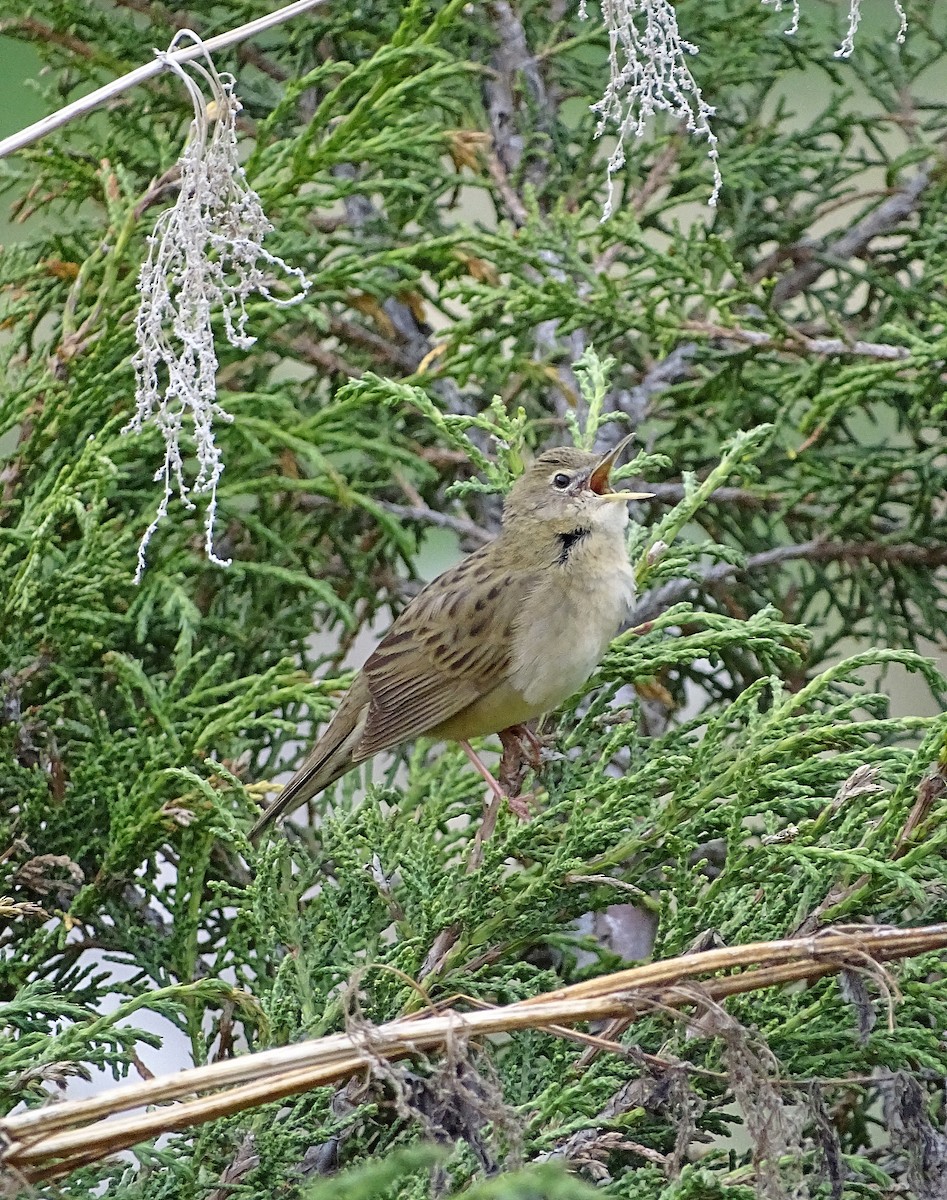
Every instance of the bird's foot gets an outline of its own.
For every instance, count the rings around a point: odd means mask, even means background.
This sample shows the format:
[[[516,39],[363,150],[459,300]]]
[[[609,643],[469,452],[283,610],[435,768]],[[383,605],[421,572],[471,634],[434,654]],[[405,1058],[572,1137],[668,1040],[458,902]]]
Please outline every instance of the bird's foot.
[[[511,811],[522,820],[526,821],[530,820],[533,815],[530,805],[535,802],[537,798],[535,793],[531,792],[523,794],[512,794],[508,793],[506,799]]]
[[[541,767],[547,748],[546,740],[540,738],[527,724],[517,724],[500,731],[499,735],[503,749],[503,758],[501,762],[501,779],[504,765],[508,759],[511,766],[524,762],[535,771]]]
[[[552,761],[562,756],[550,748],[555,743],[552,737],[542,738],[526,725],[519,724],[500,731],[499,735],[503,749],[499,772],[500,783],[505,787],[508,797],[519,796],[525,776],[530,769],[537,773],[546,762]],[[525,819],[528,814],[520,813]],[[520,812],[515,806],[513,811]]]
[[[499,732],[499,737],[506,753],[512,745],[533,770],[538,771],[546,764],[564,759],[564,755],[556,749],[557,739],[555,733],[537,734],[529,725],[519,724]]]

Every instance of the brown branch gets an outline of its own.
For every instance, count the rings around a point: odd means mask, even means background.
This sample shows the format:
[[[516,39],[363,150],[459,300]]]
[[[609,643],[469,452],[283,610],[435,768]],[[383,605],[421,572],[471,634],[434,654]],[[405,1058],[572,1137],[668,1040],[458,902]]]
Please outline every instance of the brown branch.
[[[911,543],[899,543],[856,541],[830,541],[814,539],[808,542],[778,547],[749,556],[744,564],[720,563],[702,568],[695,577],[674,579],[643,595],[628,618],[628,626],[633,627],[652,619],[672,604],[682,599],[695,589],[708,587],[732,578],[780,565],[785,562],[799,560],[822,563],[837,562],[853,563],[867,561],[877,565],[897,565],[931,568],[947,565],[947,545],[927,546]]]
[[[155,11],[157,7],[151,0],[115,0],[118,5],[149,17],[152,21],[161,20],[178,31],[187,28],[201,35],[201,22],[192,12],[170,11],[166,6],[162,5],[159,13]],[[262,72],[278,82],[284,82],[291,77],[291,73],[280,66],[251,43],[241,43],[235,48],[238,61],[255,66]]]
[[[708,503],[726,504],[753,509],[778,509],[782,502],[778,496],[768,495],[736,486],[723,486],[714,490],[708,498]],[[683,500],[687,493],[683,483],[663,482],[656,482],[639,478],[622,478],[622,486],[634,490],[649,491],[659,503],[674,505]]]
[[[677,161],[683,141],[682,137],[674,136],[654,162],[641,186],[631,194],[629,206],[634,213],[641,217],[648,202],[664,185],[671,170]],[[612,266],[615,260],[628,247],[625,239],[619,239],[601,253],[593,263],[592,269],[595,274],[603,274]]]
[[[179,190],[180,186],[181,171],[180,164],[176,163],[159,177],[153,179],[146,190],[135,204],[133,210],[134,219],[138,222],[152,205],[162,202],[166,197]]]
[[[733,506],[755,510],[777,511],[783,508],[785,502],[779,495],[737,486],[725,485],[714,490],[707,499],[707,503]],[[673,505],[681,502],[688,495],[684,483],[668,482],[657,482],[639,477],[627,477],[622,480],[622,484],[632,490],[648,491],[658,503]],[[785,515],[824,524],[830,516],[830,509],[817,504],[800,502],[787,509]],[[871,524],[875,532],[881,535],[897,534],[900,527],[896,522],[875,514],[871,518]],[[704,476],[698,474],[699,480]]]
[[[821,222],[832,213],[844,208],[849,208],[854,204],[858,204],[873,199],[886,199],[894,195],[898,189],[890,187],[871,189],[858,193],[848,193],[840,196],[819,206],[816,211],[816,219]]]
[[[457,533],[463,538],[478,545],[484,545],[493,540],[495,534],[483,529],[469,519],[430,508],[425,505],[404,505],[389,501],[375,499],[375,505],[401,520],[417,522],[430,525],[436,528],[445,528]],[[328,497],[311,493],[296,493],[295,502],[304,510],[316,511],[333,507],[336,502]]]
[[[773,305],[779,306],[803,292],[815,283],[825,271],[835,266],[844,266],[851,258],[864,257],[872,239],[891,232],[904,223],[916,210],[923,194],[934,178],[935,164],[930,162],[870,213],[838,238],[826,244],[810,241],[799,243],[792,251],[798,265],[776,283],[772,296]]]
[[[328,372],[341,374],[353,379],[360,379],[363,374],[361,370],[337,354],[325,348],[313,338],[307,335],[298,335],[288,343],[290,349],[308,362]],[[282,342],[282,338],[275,339]]]
[[[641,187],[632,193],[630,206],[637,215],[642,215],[648,202],[664,184],[672,168],[677,161],[684,139],[682,135],[678,134],[671,138],[667,145],[655,161]]]
[[[403,520],[420,522],[439,528],[449,529],[477,545],[484,545],[493,540],[494,534],[483,529],[470,520],[433,509],[423,505],[403,505],[387,501],[377,501],[378,505],[387,512]]]
[[[510,184],[506,171],[495,152],[491,150],[486,155],[488,172],[507,209],[509,215],[516,226],[521,229],[528,221],[528,213],[526,207]]]
[[[887,360],[903,360],[910,358],[910,352],[906,347],[889,344],[846,340],[839,338],[811,337],[797,331],[781,339],[763,331],[721,325],[705,321],[685,321],[681,326],[682,331],[703,335],[708,337],[740,342],[761,349],[770,349],[798,355],[811,354],[822,356],[859,356]]]
[[[47,44],[54,44],[81,58],[103,61],[97,51],[88,43],[66,32],[54,28],[33,18],[18,18],[0,21],[0,35],[10,36],[18,33],[25,38]]]
[[[804,552],[795,556],[820,562],[839,561],[856,562],[864,559],[876,564],[896,564],[920,567],[937,567],[947,564],[947,545],[927,546],[911,543],[863,542],[859,541],[843,542],[816,541],[794,548]],[[756,560],[765,558],[765,554],[752,556]],[[779,555],[779,550],[767,552],[771,555]]]
[[[418,365],[413,356],[382,336],[356,322],[340,316],[331,316],[329,322],[330,332],[340,339],[370,351],[378,358],[394,365],[407,374],[413,374]]]

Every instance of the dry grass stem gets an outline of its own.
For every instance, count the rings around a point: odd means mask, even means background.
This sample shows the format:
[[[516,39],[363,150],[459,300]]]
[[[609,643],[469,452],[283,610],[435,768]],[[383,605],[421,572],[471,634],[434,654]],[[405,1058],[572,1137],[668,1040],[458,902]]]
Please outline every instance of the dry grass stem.
[[[33,1110],[0,1121],[3,1166],[34,1181],[54,1176],[159,1135],[192,1126],[352,1076],[380,1057],[390,1061],[445,1046],[453,1036],[487,1036],[525,1028],[547,1029],[618,1016],[630,1022],[657,1004],[676,1009],[695,1003],[695,993],[683,984],[700,981],[702,995],[715,1003],[739,993],[817,977],[829,973],[911,956],[947,946],[947,924],[905,929],[859,926],[830,930],[818,936],[715,949],[621,971],[503,1007],[401,1018],[366,1031],[356,1030],[244,1056],[133,1085],[123,1085],[99,1096]],[[172,1106],[112,1119],[114,1114],[170,1101]]]

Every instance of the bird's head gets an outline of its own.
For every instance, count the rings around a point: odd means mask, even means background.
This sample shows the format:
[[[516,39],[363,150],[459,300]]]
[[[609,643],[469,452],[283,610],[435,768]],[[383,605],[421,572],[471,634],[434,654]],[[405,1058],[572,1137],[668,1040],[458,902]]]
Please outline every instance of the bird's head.
[[[513,486],[504,503],[504,527],[534,521],[559,534],[565,534],[577,529],[607,528],[620,530],[627,524],[628,516],[625,504],[629,500],[649,498],[651,494],[613,490],[609,481],[611,471],[617,459],[633,435],[629,435],[604,455],[567,447],[558,447],[545,451],[534,460]]]

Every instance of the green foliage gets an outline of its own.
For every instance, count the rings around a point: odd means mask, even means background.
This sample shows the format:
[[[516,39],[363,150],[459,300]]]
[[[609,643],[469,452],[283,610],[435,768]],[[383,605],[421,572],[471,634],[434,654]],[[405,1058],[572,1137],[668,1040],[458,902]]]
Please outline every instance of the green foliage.
[[[219,488],[222,571],[203,558],[202,514],[173,505],[134,587],[135,547],[158,501],[159,434],[129,438],[137,273],[191,114],[179,83],[167,75],[25,151],[0,176],[16,213],[35,217],[0,255],[0,1025],[0,1103],[34,1106],[96,1072],[115,1078],[223,1056],[389,1018],[456,996],[500,1004],[622,966],[630,953],[672,956],[714,936],[735,944],[869,921],[919,924],[947,920],[945,680],[922,654],[945,639],[944,170],[946,40],[930,15],[913,11],[906,47],[862,30],[851,64],[832,59],[832,34],[805,24],[794,40],[757,0],[674,5],[719,135],[725,188],[714,212],[704,149],[670,126],[629,147],[614,217],[599,223],[605,164],[589,107],[605,88],[608,42],[597,21],[554,5],[366,4],[327,6],[217,60],[237,77],[248,176],[275,227],[266,247],[307,272],[313,287],[297,308],[251,305],[252,348],[219,347],[225,471]],[[581,1059],[586,1047],[536,1029],[232,1116],[22,1192],[43,1197],[196,1200],[454,1195],[578,1200],[592,1192],[638,1200],[897,1195],[918,1139],[943,1144],[943,956],[926,955],[893,968],[737,997],[700,1025],[656,1009],[621,1035],[628,1054]],[[421,743],[348,777],[311,805],[310,821],[251,849],[252,785],[292,766],[347,684],[356,636],[373,636],[410,595],[433,550],[449,557],[498,522],[498,495],[546,441],[603,444],[634,428],[640,452],[620,473],[656,496],[635,508],[629,547],[642,595],[634,626],[616,640],[587,693],[545,722],[556,752],[526,787],[537,795],[530,823],[503,811],[476,870],[468,870],[483,789],[458,748]],[[188,14],[149,3],[9,0],[4,35],[33,40],[49,70],[40,80],[49,108],[137,64],[183,20],[209,37],[271,6],[224,1]],[[909,674],[913,689],[892,716],[883,688],[888,673]],[[912,1126],[891,1116],[920,1080]],[[901,216],[881,221],[899,188]]]

